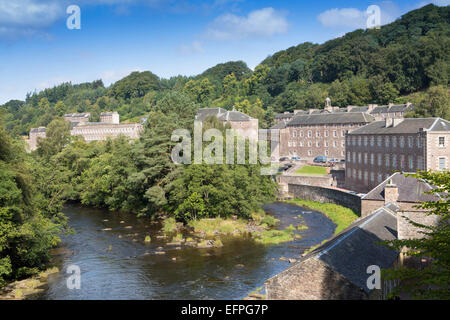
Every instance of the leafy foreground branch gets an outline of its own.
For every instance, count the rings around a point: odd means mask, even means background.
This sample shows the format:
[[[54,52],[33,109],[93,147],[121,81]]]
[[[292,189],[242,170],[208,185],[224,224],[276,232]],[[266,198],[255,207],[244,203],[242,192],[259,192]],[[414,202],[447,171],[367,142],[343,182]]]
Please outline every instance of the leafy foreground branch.
[[[396,240],[386,243],[402,253],[405,257],[405,261],[418,261],[422,265],[419,269],[410,264],[406,264],[398,268],[384,271],[385,278],[389,280],[394,280],[400,283],[391,295],[395,296],[406,294],[410,295],[415,299],[441,299],[446,300],[450,299],[450,237],[449,212],[450,172],[420,172],[414,175],[417,179],[421,179],[431,185],[436,187],[430,194],[440,194],[440,200],[432,202],[425,202],[416,207],[425,210],[423,214],[439,216],[440,220],[436,226],[431,226],[423,225],[407,219],[410,224],[422,230],[423,238],[417,239]],[[421,263],[427,261],[425,266]]]

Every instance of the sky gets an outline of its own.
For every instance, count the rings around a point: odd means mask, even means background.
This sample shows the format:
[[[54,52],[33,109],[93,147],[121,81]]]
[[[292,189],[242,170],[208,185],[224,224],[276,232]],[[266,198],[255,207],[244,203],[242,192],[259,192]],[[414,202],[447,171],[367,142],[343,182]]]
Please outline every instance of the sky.
[[[380,8],[381,24],[390,23],[405,13],[431,3],[442,6],[450,5],[450,0],[403,0],[381,1],[352,0],[344,1],[323,0],[319,1],[265,0],[99,0],[0,0],[0,105],[12,99],[24,100],[27,93],[41,90],[66,82],[79,83],[102,79],[107,86],[134,71],[149,70],[163,78],[179,75],[196,75],[219,63],[242,60],[252,69],[268,56],[276,52],[304,42],[322,43],[359,28],[366,28],[369,17],[366,11],[373,4]],[[79,20],[74,18],[71,8],[75,5],[80,9],[79,29],[72,27]]]

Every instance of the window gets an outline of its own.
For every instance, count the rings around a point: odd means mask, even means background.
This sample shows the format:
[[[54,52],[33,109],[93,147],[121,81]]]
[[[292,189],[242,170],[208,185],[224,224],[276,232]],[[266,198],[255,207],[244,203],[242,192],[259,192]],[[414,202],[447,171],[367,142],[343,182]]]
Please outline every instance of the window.
[[[362,161],[362,154],[360,153],[358,153],[358,163],[360,163],[361,165]]]
[[[308,147],[312,147],[312,142],[310,140],[308,143]]]
[[[385,139],[385,144],[386,148],[389,148],[390,144],[389,136],[386,136]]]
[[[387,169],[390,165],[390,157],[387,153],[385,156],[385,162]]]
[[[397,166],[397,157],[398,156],[394,155],[393,154],[392,163],[393,168],[396,168]]]
[[[351,144],[351,139],[349,138],[347,138],[347,145],[350,146]]]
[[[382,164],[382,155],[380,154],[378,154],[378,166],[381,166]]]
[[[356,137],[352,137],[352,145],[355,146],[356,144]]]
[[[409,169],[412,169],[410,170],[414,169],[414,161],[412,156],[409,156]]]
[[[444,171],[446,168],[446,158],[442,157],[440,158],[439,159],[439,169],[440,171]]]
[[[316,131],[316,137],[320,137],[320,132],[318,131]]]
[[[445,137],[439,137],[439,147],[445,147]]]
[[[358,137],[358,146],[361,146],[362,142],[362,137],[360,137],[362,136]]]
[[[296,147],[296,143],[295,140],[292,144],[293,147]]]
[[[375,159],[375,155],[372,153],[371,152],[371,156],[370,159],[371,157],[370,163],[371,161],[371,165],[374,165],[375,160],[373,159]]]
[[[327,137],[329,136],[329,133],[327,129],[324,133],[324,136]]]
[[[304,135],[303,131],[300,131],[300,137],[303,137]]]
[[[373,183],[375,180],[375,176],[374,172],[371,172],[370,175],[370,179]]]
[[[324,144],[325,147],[328,147],[329,145],[328,141],[325,141]]]
[[[345,137],[345,130],[342,130],[341,132],[341,136],[344,137]]]
[[[364,146],[368,146],[368,138],[366,135],[364,138]]]
[[[411,148],[413,147],[413,137],[408,137],[408,147]]]
[[[417,169],[419,170],[423,170],[423,159],[420,155],[417,160]]]
[[[358,170],[358,179],[361,180],[362,180],[362,171],[360,170]]]
[[[318,140],[316,143],[316,147],[320,148],[318,147],[320,147],[320,142]]]
[[[347,176],[347,177],[351,178],[351,170],[349,169],[350,170],[346,170]]]
[[[379,136],[377,138],[377,146],[380,147],[382,146],[382,138],[383,137]]]
[[[356,154],[357,153],[353,152],[353,161],[351,162],[356,163]]]
[[[405,144],[404,140],[404,137],[400,137],[400,147],[403,148],[404,148],[404,142]]]
[[[350,152],[347,152],[347,162],[351,162],[351,159]]]
[[[379,173],[377,179],[379,184],[380,183],[382,182],[382,175],[380,174]]]
[[[312,132],[310,129],[308,132],[308,137],[311,138],[312,136]]]
[[[310,149],[308,152],[308,156],[312,156],[312,151]]]
[[[392,140],[392,147],[395,148],[397,147],[397,137],[393,137]]]
[[[400,167],[402,170],[405,166],[405,156],[403,155],[401,155],[400,160]]]
[[[345,143],[343,140],[341,143],[341,147],[344,148],[345,147]]]
[[[329,155],[329,151],[327,150],[325,150],[325,156],[328,156]]]
[[[417,137],[417,144],[418,148],[422,148],[422,138],[421,137]]]
[[[297,133],[294,129],[293,134],[294,139],[296,136],[297,138]]]
[[[370,139],[370,146],[373,147],[374,145],[374,141],[375,139],[373,135]]]
[[[364,173],[364,180],[366,184],[368,181],[368,173],[366,170]]]

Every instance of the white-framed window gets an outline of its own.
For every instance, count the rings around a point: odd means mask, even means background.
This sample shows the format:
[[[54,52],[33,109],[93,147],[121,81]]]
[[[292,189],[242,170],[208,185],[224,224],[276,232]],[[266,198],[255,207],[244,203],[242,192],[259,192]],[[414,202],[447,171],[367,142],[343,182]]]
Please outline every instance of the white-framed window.
[[[300,137],[303,137],[304,135],[303,131],[300,131]]]
[[[390,167],[390,156],[391,155],[387,154],[385,156],[385,164],[387,168]]]
[[[325,156],[328,156],[329,155],[329,151],[327,150],[325,150]]]
[[[310,149],[308,152],[308,156],[312,156],[312,151]]]
[[[320,141],[317,141],[316,143],[316,147],[318,147],[319,149],[320,145]]]
[[[409,169],[412,169],[410,170],[414,169],[414,160],[412,156],[409,156]]]
[[[308,143],[308,147],[312,147],[312,142],[310,140]]]
[[[293,133],[293,137],[296,138],[297,136],[297,131],[294,130]]]
[[[344,137],[345,137],[345,130],[341,130],[341,136]]]
[[[325,147],[328,147],[329,145],[328,141],[325,141],[324,144]]]
[[[345,146],[345,141],[342,141],[341,143],[341,147],[344,148]]]
[[[408,140],[408,147],[411,148],[413,147],[413,137],[410,137],[409,135]]]
[[[445,137],[439,137],[439,147],[443,148],[444,146],[445,148]]]
[[[324,133],[324,136],[327,137],[329,136],[329,133],[327,129]]]
[[[312,132],[310,129],[308,132],[308,137],[311,138],[312,136]]]
[[[447,168],[446,163],[446,159],[445,157],[441,157],[438,159],[439,163],[439,171],[443,171]]]
[[[320,132],[318,131],[316,131],[316,137],[320,137]]]

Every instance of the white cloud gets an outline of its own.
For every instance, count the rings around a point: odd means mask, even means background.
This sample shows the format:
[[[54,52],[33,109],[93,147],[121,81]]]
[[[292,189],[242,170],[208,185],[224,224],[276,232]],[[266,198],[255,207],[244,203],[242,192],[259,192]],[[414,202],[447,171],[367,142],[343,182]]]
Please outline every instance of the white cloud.
[[[188,45],[182,45],[178,48],[178,52],[183,55],[201,54],[205,52],[203,48],[201,43],[198,41],[194,41],[192,44]]]
[[[215,19],[206,32],[206,37],[216,40],[241,39],[254,36],[263,37],[269,37],[277,34],[281,34],[286,32],[288,28],[288,23],[284,14],[270,7],[253,11],[248,14],[248,16],[239,16],[232,14],[224,14]]]

